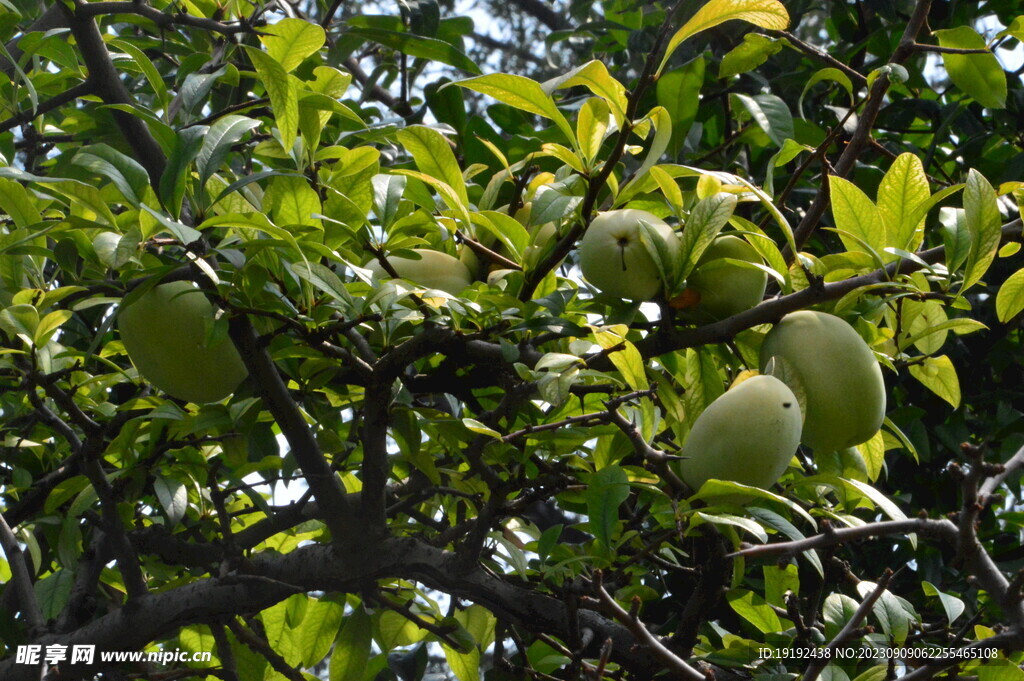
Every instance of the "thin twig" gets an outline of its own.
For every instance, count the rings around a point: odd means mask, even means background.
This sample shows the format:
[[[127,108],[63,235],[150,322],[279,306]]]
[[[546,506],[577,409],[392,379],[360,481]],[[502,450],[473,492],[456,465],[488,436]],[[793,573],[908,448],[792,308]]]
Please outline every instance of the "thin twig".
[[[655,636],[651,633],[637,617],[633,616],[618,604],[615,600],[605,589],[602,584],[600,571],[595,573],[594,588],[601,602],[612,617],[630,630],[640,643],[648,647],[652,652],[673,674],[675,678],[687,681],[707,681],[704,675],[672,652]]]

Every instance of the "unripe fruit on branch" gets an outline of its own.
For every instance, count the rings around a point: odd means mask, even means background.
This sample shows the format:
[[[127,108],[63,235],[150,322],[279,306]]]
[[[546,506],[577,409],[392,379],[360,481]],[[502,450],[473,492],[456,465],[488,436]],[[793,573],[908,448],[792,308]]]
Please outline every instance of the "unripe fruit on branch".
[[[230,338],[224,337],[212,343],[208,339],[215,315],[215,309],[203,293],[189,281],[180,281],[157,285],[118,312],[118,328],[127,353],[140,374],[153,385],[174,397],[197,403],[216,402],[230,395],[248,374],[240,356]]]
[[[399,277],[424,287],[442,290],[452,295],[457,295],[472,283],[472,279],[469,269],[459,259],[442,252],[418,248],[415,252],[421,257],[416,259],[393,256],[387,256],[387,260]],[[379,278],[386,278],[390,277],[377,260],[372,260],[365,266]]]
[[[581,272],[588,282],[605,293],[625,299],[637,301],[650,300],[662,290],[663,284],[657,265],[640,239],[642,222],[646,222],[659,232],[672,250],[679,250],[679,240],[670,226],[653,214],[638,209],[623,209],[601,213],[591,222],[580,243],[579,250]]]
[[[700,323],[705,323],[724,319],[756,306],[763,299],[767,282],[767,273],[761,270],[728,263],[716,262],[726,258],[754,263],[762,263],[762,258],[750,244],[737,236],[727,235],[716,238],[704,252],[687,282],[687,288],[699,294],[699,303],[692,308],[685,310],[682,316]]]
[[[885,415],[886,397],[881,371],[872,351],[856,331],[841,318],[827,313],[805,310],[786,315],[765,337],[760,354],[762,371],[771,358],[775,357],[785,362],[784,372],[794,371],[800,386],[793,389],[803,391],[806,399],[806,415],[802,436],[802,443],[822,453],[843,449],[868,441],[881,427]]]
[[[698,417],[683,447],[681,455],[687,458],[678,463],[681,478],[696,492],[708,479],[718,479],[766,489],[776,482],[785,471],[799,444],[802,418],[797,398],[786,385],[772,376],[758,375],[739,383],[711,403]]]

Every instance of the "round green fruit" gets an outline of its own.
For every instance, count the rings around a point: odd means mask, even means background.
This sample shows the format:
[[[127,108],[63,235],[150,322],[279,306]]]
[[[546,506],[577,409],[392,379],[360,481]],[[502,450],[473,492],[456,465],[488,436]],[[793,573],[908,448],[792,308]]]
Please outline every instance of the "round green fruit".
[[[141,376],[158,388],[176,398],[197,403],[217,402],[230,395],[247,376],[247,371],[233,343],[227,336],[212,344],[207,341],[216,311],[204,294],[190,282],[180,281],[157,285],[118,312],[118,328],[127,353]]]
[[[656,229],[672,249],[679,249],[679,240],[670,226],[658,217],[648,212],[635,209],[623,209],[601,213],[592,222],[584,234],[579,247],[580,265],[583,276],[594,286],[605,293],[625,299],[637,301],[648,301],[661,291],[663,284],[657,266],[640,239],[642,221]]]
[[[725,258],[759,264],[763,262],[759,254],[749,243],[735,236],[719,236],[703,253],[687,283],[687,287],[700,295],[699,302],[695,307],[685,311],[684,317],[703,323],[724,319],[756,306],[763,299],[767,282],[767,274],[762,270],[721,262]]]
[[[786,315],[765,337],[760,353],[760,364],[763,371],[772,357],[784,360],[783,373],[794,372],[806,399],[806,415],[801,442],[818,452],[825,453],[854,446],[870,439],[881,427],[885,415],[886,395],[881,370],[872,351],[856,331],[841,318],[827,313],[805,310]]]
[[[438,289],[454,296],[460,293],[472,283],[472,276],[465,264],[458,259],[445,253],[426,249],[419,249],[415,251],[421,258],[417,259],[390,256],[386,258],[398,275],[402,278],[426,288]],[[390,276],[383,268],[377,260],[372,260],[366,266],[377,278],[386,278]]]
[[[759,375],[745,380],[729,390],[713,402],[698,416],[681,452],[685,459],[678,464],[681,478],[696,492],[710,478],[768,489],[784,473],[799,444],[802,420],[799,404],[792,391],[781,381],[771,376]]]

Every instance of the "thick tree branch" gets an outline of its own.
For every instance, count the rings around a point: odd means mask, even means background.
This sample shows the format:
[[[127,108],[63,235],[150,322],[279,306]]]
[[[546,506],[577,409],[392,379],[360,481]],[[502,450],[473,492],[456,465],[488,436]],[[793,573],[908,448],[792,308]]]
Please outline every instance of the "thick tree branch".
[[[97,651],[138,649],[189,624],[213,621],[226,616],[258,612],[295,593],[316,590],[355,593],[374,580],[397,577],[419,581],[427,587],[482,604],[502,619],[529,631],[547,633],[567,641],[574,627],[594,633],[581,655],[599,658],[604,640],[613,639],[612,659],[645,679],[664,669],[662,664],[646,646],[638,645],[631,631],[594,611],[582,609],[575,612],[579,622],[571,625],[569,610],[564,602],[529,588],[515,585],[479,567],[466,570],[456,554],[410,538],[391,538],[380,541],[372,551],[354,550],[355,545],[330,546],[317,544],[301,547],[286,555],[262,555],[254,557],[249,566],[252,574],[203,579],[169,591],[148,593],[139,599],[135,607],[117,609],[66,635],[47,635],[32,641],[45,646],[52,643],[96,645]],[[8,658],[0,661],[0,677],[7,681],[38,681],[38,670]],[[97,669],[83,665],[61,667],[63,681],[89,677]]]
[[[230,322],[230,333],[267,408],[274,417],[289,445],[324,514],[324,520],[336,539],[359,536],[362,531],[340,483],[324,457],[314,434],[288,390],[268,352],[259,339],[250,321],[244,316],[233,316]]]
[[[173,14],[166,13],[141,2],[129,1],[118,1],[93,2],[81,5],[76,12],[81,17],[95,17],[103,15],[124,14],[137,15],[148,19],[161,28],[166,28],[179,25],[203,29],[230,37],[242,33],[256,33],[255,29],[250,25],[239,22],[228,24],[204,17],[198,17],[182,12],[177,12]]]
[[[86,82],[94,93],[107,104],[116,104],[133,106],[134,102],[111,59],[105,43],[95,22],[91,17],[77,14],[84,8],[80,3],[73,11],[60,2],[56,2],[63,10],[89,74]],[[167,162],[162,149],[141,119],[123,111],[112,109],[111,113],[139,162],[146,170],[152,186],[159,192],[159,183]]]

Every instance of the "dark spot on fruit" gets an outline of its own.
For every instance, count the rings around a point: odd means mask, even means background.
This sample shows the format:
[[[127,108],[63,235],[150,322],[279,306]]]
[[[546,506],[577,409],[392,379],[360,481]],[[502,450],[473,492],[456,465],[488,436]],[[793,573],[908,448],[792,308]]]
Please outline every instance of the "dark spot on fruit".
[[[789,402],[786,402],[781,405],[785,408],[790,408],[792,405],[793,404]]]

